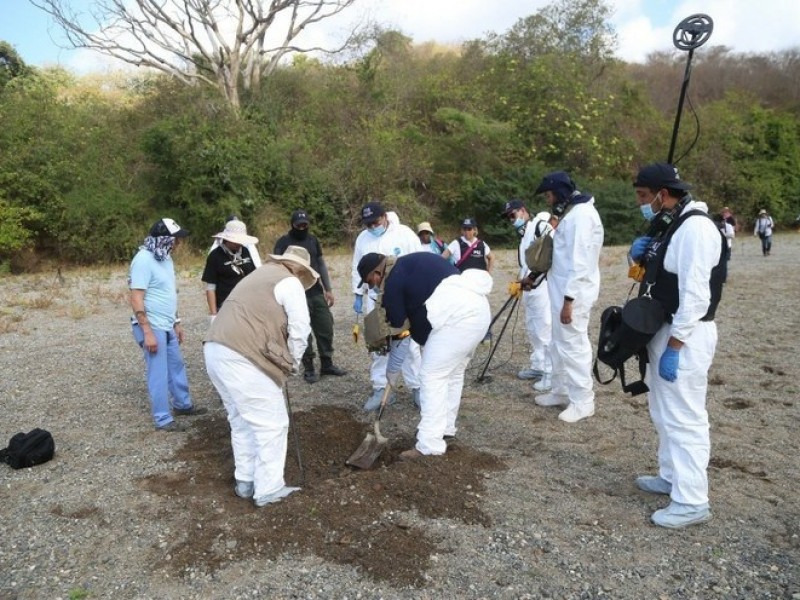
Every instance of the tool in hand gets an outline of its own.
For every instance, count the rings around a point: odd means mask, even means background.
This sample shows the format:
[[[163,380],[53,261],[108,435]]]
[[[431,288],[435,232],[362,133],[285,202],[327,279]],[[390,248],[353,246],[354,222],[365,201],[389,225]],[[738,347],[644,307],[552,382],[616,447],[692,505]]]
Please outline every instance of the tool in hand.
[[[388,438],[382,435],[380,428],[380,421],[391,392],[392,386],[387,382],[376,417],[373,424],[373,432],[369,432],[361,444],[351,456],[346,461],[346,465],[362,469],[370,469],[388,444]]]

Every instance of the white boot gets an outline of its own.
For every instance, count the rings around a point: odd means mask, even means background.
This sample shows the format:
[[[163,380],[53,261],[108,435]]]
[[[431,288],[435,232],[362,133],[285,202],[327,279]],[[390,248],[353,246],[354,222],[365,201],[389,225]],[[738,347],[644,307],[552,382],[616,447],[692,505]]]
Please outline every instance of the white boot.
[[[570,403],[566,409],[560,413],[558,418],[563,421],[570,423],[574,423],[586,418],[593,416],[595,411],[594,402],[586,403],[587,404],[578,405],[574,403]]]
[[[551,374],[545,372],[540,379],[533,384],[533,389],[538,392],[547,392],[551,390]]]
[[[534,400],[535,404],[545,407],[561,406],[565,406],[570,403],[568,397],[569,396],[555,393],[547,393],[537,396]]]

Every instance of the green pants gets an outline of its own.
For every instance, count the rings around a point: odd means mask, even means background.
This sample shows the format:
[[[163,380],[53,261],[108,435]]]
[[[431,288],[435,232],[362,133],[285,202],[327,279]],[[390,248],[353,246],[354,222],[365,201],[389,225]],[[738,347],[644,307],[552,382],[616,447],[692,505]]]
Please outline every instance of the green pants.
[[[303,356],[303,366],[313,366],[313,360],[315,355],[312,343],[315,336],[318,353],[323,365],[332,361],[333,351],[333,345],[334,323],[332,314],[323,294],[315,294],[306,297],[310,316],[312,332],[309,336],[308,345]]]

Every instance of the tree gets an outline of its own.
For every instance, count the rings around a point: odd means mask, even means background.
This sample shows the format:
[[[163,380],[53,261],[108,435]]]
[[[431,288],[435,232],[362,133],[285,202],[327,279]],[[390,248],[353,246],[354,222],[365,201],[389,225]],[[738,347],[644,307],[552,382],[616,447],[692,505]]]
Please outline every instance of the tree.
[[[240,85],[246,89],[257,89],[262,78],[270,75],[287,53],[318,51],[334,52],[342,49],[354,39],[354,30],[340,49],[326,50],[320,47],[302,47],[295,44],[297,37],[309,26],[336,15],[353,4],[356,0],[209,0],[95,0],[90,14],[97,30],[85,24],[89,17],[72,9],[69,0],[29,0],[32,4],[50,14],[63,30],[70,47],[92,49],[130,64],[152,68],[175,77],[187,84],[204,82],[217,87],[231,107],[237,112],[240,106]]]
[[[4,41],[0,41],[0,91],[11,79],[24,75],[29,72],[29,68],[11,45]]]

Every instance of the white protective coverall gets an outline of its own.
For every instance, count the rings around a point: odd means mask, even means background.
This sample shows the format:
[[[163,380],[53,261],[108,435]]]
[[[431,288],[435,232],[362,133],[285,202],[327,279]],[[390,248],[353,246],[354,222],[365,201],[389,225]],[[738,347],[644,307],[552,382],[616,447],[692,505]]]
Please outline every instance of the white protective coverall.
[[[245,482],[253,481],[255,500],[274,494],[285,487],[284,473],[289,423],[282,387],[245,357],[224,345],[214,342],[205,342],[204,349],[206,369],[226,408],[231,429],[231,440],[235,463],[235,480]],[[305,290],[297,277],[287,277],[274,286],[275,300],[283,307],[288,319],[288,348],[294,360],[295,368],[299,368],[311,329]]]
[[[588,326],[591,308],[598,298],[600,283],[599,259],[604,237],[604,229],[592,197],[589,201],[575,204],[560,221],[555,231],[553,243],[553,263],[548,275],[549,289],[551,301],[553,334],[551,352],[553,365],[552,394],[568,397],[569,402],[580,407],[593,407],[594,399],[592,372],[592,349],[588,334]],[[565,296],[573,298],[572,309],[572,322],[566,325],[561,323],[560,316]]]
[[[469,269],[460,274],[445,278],[436,288],[425,304],[432,330],[423,349],[420,373],[421,391],[421,419],[418,427],[416,449],[426,455],[446,453],[446,444],[443,435],[456,435],[456,421],[460,405],[465,371],[476,348],[484,337],[491,321],[491,310],[487,297],[493,287],[493,280],[488,272],[477,269]]]
[[[545,374],[550,374],[552,370],[550,347],[552,335],[552,322],[548,282],[546,277],[537,288],[523,292],[522,298],[525,309],[525,322],[529,340],[532,350],[530,357],[530,368],[535,371],[540,371]],[[534,241],[542,235],[553,235],[554,229],[549,225],[550,214],[546,212],[540,212],[527,223],[524,234],[519,244],[518,259],[520,265],[519,280],[525,278],[530,272],[526,265],[525,252]]]
[[[672,484],[671,499],[676,502],[696,506],[708,505],[708,483],[707,470],[710,452],[709,422],[706,407],[708,375],[717,344],[717,330],[715,322],[699,320],[708,312],[711,297],[710,286],[711,270],[719,263],[722,241],[714,222],[701,216],[687,218],[675,232],[667,248],[663,268],[678,277],[679,306],[671,324],[666,323],[647,345],[649,360],[645,381],[649,388],[648,400],[651,417],[659,437],[658,460],[660,477]],[[660,360],[670,335],[684,343],[679,353],[678,378],[673,382],[665,381],[658,373]],[[708,212],[705,202],[690,201],[683,211],[698,209]]]
[[[357,269],[360,258],[369,253],[378,253],[397,258],[415,252],[423,251],[419,237],[408,227],[400,223],[398,215],[392,211],[386,211],[388,223],[385,233],[376,237],[365,228],[356,239],[352,264],[352,288],[355,295],[363,295],[364,289],[358,285],[361,279]],[[412,341],[407,358],[403,365],[403,377],[407,387],[411,389],[419,388],[419,376],[420,352],[419,345]],[[373,388],[377,390],[386,386],[386,375],[387,357],[373,352],[370,373]],[[366,295],[363,305],[364,314],[368,313],[375,307],[375,293],[371,291]]]

